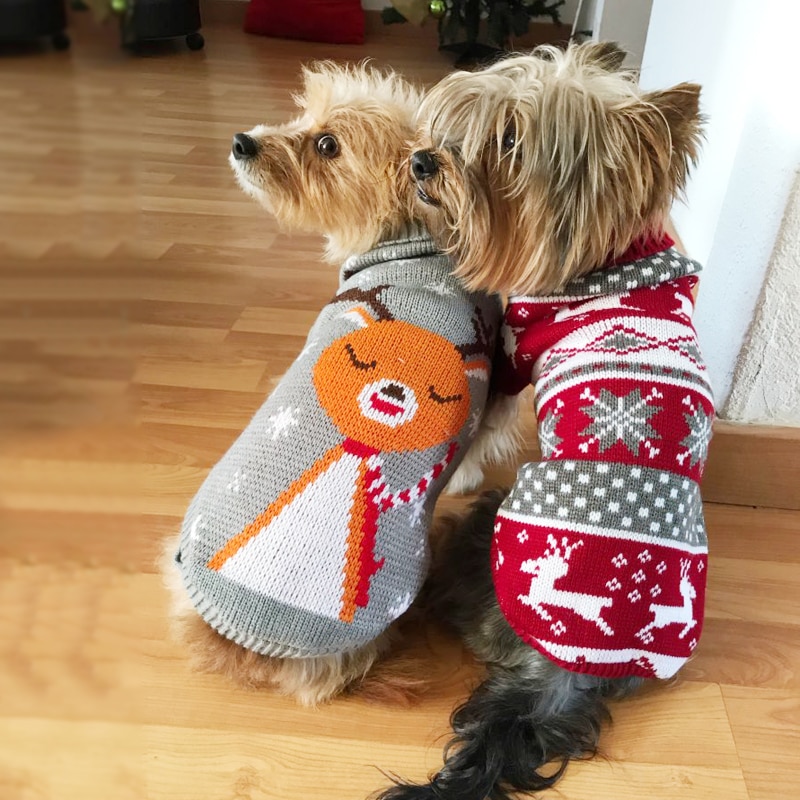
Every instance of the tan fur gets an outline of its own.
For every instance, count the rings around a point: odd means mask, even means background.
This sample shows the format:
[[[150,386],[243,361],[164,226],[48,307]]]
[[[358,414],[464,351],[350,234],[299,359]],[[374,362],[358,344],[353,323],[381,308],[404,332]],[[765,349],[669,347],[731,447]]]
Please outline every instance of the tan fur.
[[[365,65],[343,66],[325,61],[303,69],[304,92],[295,99],[303,114],[290,122],[278,126],[260,125],[247,133],[260,143],[260,156],[253,162],[230,161],[241,187],[265,206],[283,227],[327,235],[326,258],[337,264],[349,256],[366,251],[379,241],[396,235],[411,221],[406,199],[398,194],[398,170],[413,133],[413,119],[422,98],[416,89],[392,72],[384,73]],[[325,159],[316,152],[315,140],[324,133],[334,134],[341,150],[334,159]]]
[[[684,186],[690,164],[696,160],[701,133],[698,86],[684,83],[665,91],[645,93],[638,89],[633,72],[616,71],[621,61],[617,48],[594,44],[569,46],[566,51],[543,46],[529,55],[512,56],[476,73],[454,72],[430,90],[420,109],[421,124],[414,149],[430,150],[438,160],[439,172],[423,182],[425,192],[437,205],[417,203],[430,229],[458,261],[457,273],[470,288],[514,294],[540,294],[557,290],[570,280],[603,264],[609,255],[620,255],[640,236],[662,231],[671,203]],[[516,133],[513,148],[502,148],[507,131]]]
[[[415,223],[406,195],[398,193],[398,175],[405,174],[408,143],[414,131],[413,120],[421,99],[417,90],[393,73],[382,73],[364,64],[348,67],[325,62],[303,70],[304,92],[295,99],[303,115],[284,125],[256,127],[248,133],[260,143],[260,156],[253,162],[230,161],[238,181],[246,192],[261,202],[284,227],[325,234],[328,241],[326,256],[337,264]],[[271,687],[309,707],[328,700],[343,691],[356,691],[367,700],[407,704],[426,687],[418,663],[406,656],[377,663],[393,645],[398,633],[392,629],[357,652],[306,659],[275,659],[249,651],[219,635],[198,616],[188,598],[173,560],[179,537],[167,543],[160,568],[172,598],[171,618],[174,636],[187,647],[194,669],[222,674],[245,688]],[[315,150],[315,139],[322,133],[333,133],[341,148],[337,158],[325,159]]]

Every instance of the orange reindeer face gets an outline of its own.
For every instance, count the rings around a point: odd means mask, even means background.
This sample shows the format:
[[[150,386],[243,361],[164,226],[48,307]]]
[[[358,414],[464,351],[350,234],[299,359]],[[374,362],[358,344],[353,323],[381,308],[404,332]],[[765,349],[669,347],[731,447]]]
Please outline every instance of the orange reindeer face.
[[[445,338],[406,322],[395,320],[375,320],[361,307],[348,314],[361,328],[333,342],[322,354],[315,367],[313,378],[319,401],[345,436],[382,451],[422,450],[458,436],[467,418],[470,407],[470,390],[467,376],[478,370],[487,371],[484,362],[464,362],[460,351]]]

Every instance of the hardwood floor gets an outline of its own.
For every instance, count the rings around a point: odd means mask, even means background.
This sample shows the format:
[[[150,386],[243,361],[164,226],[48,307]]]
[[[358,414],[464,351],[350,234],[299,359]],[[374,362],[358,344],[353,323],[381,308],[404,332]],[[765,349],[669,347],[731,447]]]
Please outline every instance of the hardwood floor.
[[[446,72],[448,61],[401,29],[377,30],[363,49],[248,38],[232,20],[207,23],[205,53],[166,48],[134,59],[120,51],[114,28],[96,29],[85,15],[75,19],[72,53],[17,52],[0,56],[0,585],[0,793],[2,800],[195,800],[287,798],[357,800],[387,783],[381,769],[418,779],[438,766],[449,713],[479,674],[460,646],[430,626],[409,645],[432,689],[416,708],[371,707],[354,696],[312,712],[279,697],[235,689],[220,678],[193,674],[166,631],[166,599],[155,565],[162,539],[175,531],[199,482],[260,405],[271,377],[285,369],[299,350],[309,325],[336,287],[336,269],[318,262],[319,240],[282,234],[235,186],[225,161],[232,132],[287,115],[300,61],[321,57],[359,59],[369,55],[426,82]],[[620,705],[604,741],[605,758],[571,766],[556,797],[599,800],[695,798],[773,800],[795,797],[800,776],[800,512],[713,504],[707,513],[712,549],[706,632],[695,657],[677,682]]]

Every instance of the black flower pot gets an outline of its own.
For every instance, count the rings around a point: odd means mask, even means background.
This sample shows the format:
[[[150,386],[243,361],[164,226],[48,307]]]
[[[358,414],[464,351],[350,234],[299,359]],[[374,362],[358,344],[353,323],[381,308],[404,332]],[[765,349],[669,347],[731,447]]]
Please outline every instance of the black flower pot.
[[[189,48],[193,50],[200,50],[204,45],[204,38],[199,32],[201,24],[199,0],[133,0],[132,6],[123,18],[122,25],[122,45],[130,47],[142,42],[184,37]]]

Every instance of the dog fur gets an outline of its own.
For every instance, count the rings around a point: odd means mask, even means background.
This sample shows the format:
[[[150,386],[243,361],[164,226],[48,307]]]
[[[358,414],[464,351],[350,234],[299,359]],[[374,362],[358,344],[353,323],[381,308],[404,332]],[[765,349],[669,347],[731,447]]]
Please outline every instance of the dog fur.
[[[240,187],[265,207],[283,228],[325,235],[327,260],[338,264],[350,256],[367,251],[381,241],[397,237],[414,221],[405,191],[408,145],[414,131],[413,120],[421,100],[418,90],[395,74],[363,65],[346,67],[323,61],[303,70],[303,92],[295,98],[302,114],[291,122],[276,126],[260,125],[247,133],[258,145],[258,157],[243,161],[229,158]],[[274,659],[249,651],[219,635],[196,614],[171,559],[177,547],[177,539],[168,541],[161,569],[173,599],[171,614],[174,633],[188,648],[194,668],[224,675],[247,688],[270,686],[310,707],[325,701],[350,687],[368,699],[403,703],[408,701],[423,687],[415,665],[396,659],[372,668],[388,651],[395,637],[392,629],[357,652],[304,659]],[[334,135],[338,150],[332,159],[319,151],[320,138]]]
[[[421,124],[412,160],[417,196],[427,224],[441,246],[456,256],[458,274],[469,287],[510,294],[547,294],[624,252],[638,238],[662,233],[672,201],[681,191],[700,144],[699,86],[685,83],[662,92],[640,92],[633,74],[619,71],[623,55],[613,44],[570,46],[563,52],[546,46],[529,55],[513,56],[477,73],[455,72],[429,91],[421,109]],[[508,800],[513,791],[538,791],[555,785],[570,760],[595,753],[603,723],[609,718],[607,700],[630,695],[642,682],[641,678],[607,679],[563,670],[516,636],[497,604],[490,568],[490,552],[495,514],[506,493],[492,492],[480,497],[464,520],[452,519],[430,579],[430,599],[436,614],[451,625],[488,668],[488,677],[452,715],[454,737],[445,749],[445,766],[423,785],[401,783],[380,793],[380,800]],[[492,425],[501,427],[509,406],[498,411]]]

